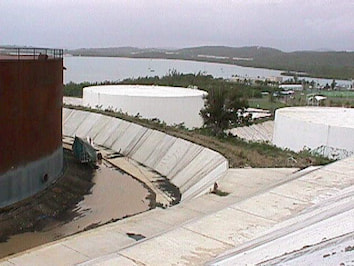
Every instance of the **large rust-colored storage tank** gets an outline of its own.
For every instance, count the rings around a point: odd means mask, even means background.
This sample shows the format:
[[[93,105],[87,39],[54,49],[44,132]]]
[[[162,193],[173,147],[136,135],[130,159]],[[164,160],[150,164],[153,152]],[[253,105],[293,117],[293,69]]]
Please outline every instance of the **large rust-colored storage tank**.
[[[20,49],[0,48],[0,208],[28,197],[45,188],[62,174],[63,166],[62,131],[62,117],[63,51],[58,49],[42,49],[26,48]]]

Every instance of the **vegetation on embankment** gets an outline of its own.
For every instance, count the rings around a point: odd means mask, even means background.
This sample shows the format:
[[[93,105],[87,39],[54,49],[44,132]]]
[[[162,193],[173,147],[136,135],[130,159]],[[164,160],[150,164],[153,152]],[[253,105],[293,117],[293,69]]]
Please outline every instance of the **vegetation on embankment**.
[[[315,51],[305,51],[285,52],[271,48],[252,46],[254,47],[241,47],[209,46],[178,49],[156,49],[154,48],[142,49],[131,47],[105,48],[93,48],[87,49],[67,50],[66,52],[73,55],[90,56],[105,56],[118,57],[141,58],[154,58],[175,59],[223,63],[250,67],[254,67],[289,71],[302,72],[311,77],[337,79],[350,79],[354,78],[354,52],[338,51],[325,51],[321,52]]]
[[[148,128],[158,130],[175,137],[181,138],[211,149],[217,151],[228,159],[230,167],[234,168],[237,167],[293,167],[304,168],[311,165],[320,165],[329,163],[330,160],[319,156],[315,156],[305,151],[297,153],[287,150],[283,150],[267,143],[249,143],[233,136],[226,135],[220,136],[214,136],[210,130],[205,129],[186,130],[183,126],[178,126],[172,127],[155,120],[144,119],[137,117],[131,116],[121,113],[105,110],[98,110],[82,107],[66,106],[74,109],[94,112],[115,117],[144,126]]]
[[[79,83],[70,82],[64,85],[63,96],[82,98],[83,96],[83,89],[84,87],[98,85],[98,83],[83,82]]]

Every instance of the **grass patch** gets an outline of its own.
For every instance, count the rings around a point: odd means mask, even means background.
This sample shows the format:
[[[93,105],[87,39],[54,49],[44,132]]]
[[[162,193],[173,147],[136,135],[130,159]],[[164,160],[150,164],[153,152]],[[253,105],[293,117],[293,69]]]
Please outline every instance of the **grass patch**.
[[[354,91],[350,91],[346,90],[344,91],[320,91],[316,93],[329,97],[338,98],[354,98]]]
[[[278,101],[272,102],[268,99],[270,98],[266,96],[267,97],[258,98],[254,98],[248,99],[249,107],[256,108],[266,109],[271,110],[275,110],[279,108],[285,107],[288,106],[284,103]]]

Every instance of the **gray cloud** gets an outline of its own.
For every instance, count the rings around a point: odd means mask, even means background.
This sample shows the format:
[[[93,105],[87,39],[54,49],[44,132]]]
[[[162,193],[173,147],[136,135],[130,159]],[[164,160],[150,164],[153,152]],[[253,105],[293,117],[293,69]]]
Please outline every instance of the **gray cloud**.
[[[354,1],[350,0],[333,1],[327,0],[308,1],[302,0],[183,0],[109,0],[103,1],[85,0],[63,0],[59,1],[43,0],[1,0],[0,5],[0,44],[28,45],[71,48],[88,47],[128,46],[149,47],[182,47],[202,45],[219,45],[236,46],[257,45],[273,47],[288,51],[296,50],[326,48],[338,50],[354,50]]]

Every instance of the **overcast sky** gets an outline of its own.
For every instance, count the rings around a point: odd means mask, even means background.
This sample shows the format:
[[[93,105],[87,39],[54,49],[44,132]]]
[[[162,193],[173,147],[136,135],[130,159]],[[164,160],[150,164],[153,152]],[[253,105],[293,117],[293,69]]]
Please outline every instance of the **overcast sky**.
[[[21,45],[45,47],[73,48],[90,47],[117,47],[121,46],[150,47],[169,47],[176,48],[206,45],[222,45],[235,47],[257,45],[277,48],[285,51],[326,49],[339,50],[354,50],[354,0],[70,0],[0,0],[0,45]]]

